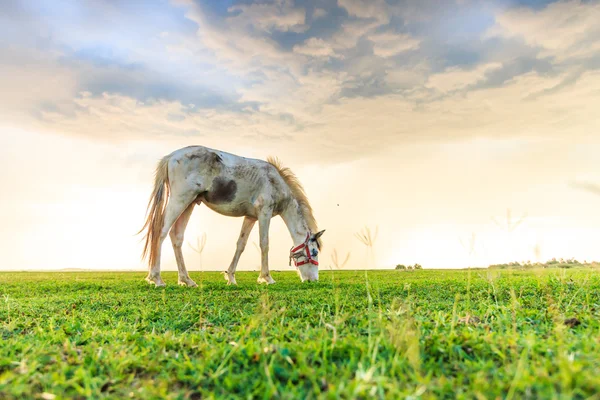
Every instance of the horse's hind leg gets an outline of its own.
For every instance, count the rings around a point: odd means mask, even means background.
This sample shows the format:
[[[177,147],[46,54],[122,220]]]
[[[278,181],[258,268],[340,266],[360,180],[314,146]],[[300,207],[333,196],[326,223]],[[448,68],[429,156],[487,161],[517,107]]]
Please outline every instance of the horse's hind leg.
[[[160,262],[162,245],[172,226],[184,211],[190,206],[197,195],[195,192],[178,190],[172,187],[172,189],[166,209],[158,247],[156,253],[156,261],[151,267],[148,275],[146,279],[149,283],[153,283],[157,286],[166,286],[160,275]]]
[[[189,276],[185,265],[182,250],[182,246],[184,238],[184,233],[189,220],[195,205],[195,203],[191,203],[179,217],[173,226],[170,231],[170,237],[173,247],[178,269],[178,284],[183,286],[196,287],[197,285]]]

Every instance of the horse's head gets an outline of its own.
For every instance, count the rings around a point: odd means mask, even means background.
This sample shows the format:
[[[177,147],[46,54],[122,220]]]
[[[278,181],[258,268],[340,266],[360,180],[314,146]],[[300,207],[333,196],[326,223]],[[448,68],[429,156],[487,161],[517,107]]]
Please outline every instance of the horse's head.
[[[301,244],[295,247],[290,250],[290,263],[293,260],[299,275],[302,281],[318,281],[318,258],[320,250],[320,238],[326,230],[323,230],[315,234],[308,233],[305,241]]]

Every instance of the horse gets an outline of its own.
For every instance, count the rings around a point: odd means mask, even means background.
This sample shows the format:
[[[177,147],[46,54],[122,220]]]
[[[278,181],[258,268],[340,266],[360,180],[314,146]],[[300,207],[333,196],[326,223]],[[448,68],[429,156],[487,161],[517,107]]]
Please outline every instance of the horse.
[[[168,233],[171,240],[178,268],[178,285],[193,287],[198,286],[190,277],[185,266],[182,250],[185,229],[195,205],[204,204],[210,209],[224,216],[244,217],[233,259],[224,275],[228,285],[236,285],[235,273],[239,259],[246,246],[249,235],[257,220],[259,227],[261,258],[261,268],[257,283],[275,284],[275,280],[270,276],[268,258],[270,220],[276,216],[281,216],[294,242],[289,255],[289,266],[293,260],[301,282],[318,280],[318,256],[322,246],[321,237],[325,230],[319,231],[309,202],[304,189],[297,177],[289,168],[283,167],[278,158],[268,157],[266,161],[244,157],[202,146],[190,146],[173,151],[158,162],[155,173],[154,186],[147,206],[145,223],[139,233],[146,231],[142,259],[148,258],[148,274],[145,281],[158,287],[166,285],[160,275],[160,262],[162,245]]]

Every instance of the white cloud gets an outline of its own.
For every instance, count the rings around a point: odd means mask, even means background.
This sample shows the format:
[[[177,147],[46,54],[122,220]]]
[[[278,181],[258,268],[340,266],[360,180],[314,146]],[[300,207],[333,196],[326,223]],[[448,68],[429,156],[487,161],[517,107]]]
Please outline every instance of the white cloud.
[[[468,70],[457,67],[453,67],[448,69],[443,72],[431,75],[426,83],[426,87],[436,89],[445,92],[464,88],[468,86],[484,80],[487,73],[503,66],[499,63],[490,63],[476,66],[475,68]]]
[[[534,10],[527,8],[510,9],[496,16],[496,25],[486,33],[486,37],[495,37],[522,38],[528,45],[541,48],[540,57],[553,56],[562,61],[574,58],[588,57],[600,53],[600,2],[582,2],[577,0],[561,1],[550,4],[541,10]]]
[[[291,0],[275,0],[275,3],[263,3],[247,5],[237,5],[229,8],[229,12],[241,12],[237,16],[229,18],[231,25],[243,26],[248,25],[267,32],[274,30],[285,32],[289,31],[296,32],[304,32],[308,27],[305,23],[306,11],[301,8],[295,8]]]
[[[386,81],[391,87],[410,88],[420,88],[425,84],[429,70],[426,65],[417,65],[409,68],[403,68],[393,67],[386,71]]]
[[[465,5],[452,2],[441,2],[437,0],[403,1],[394,2],[383,0],[339,0],[338,5],[346,10],[350,16],[377,21],[377,25],[384,25],[389,23],[392,16],[397,16],[402,17],[405,21],[416,22],[431,21],[433,16],[449,6],[463,6]]]
[[[98,98],[84,92],[75,101],[77,108],[75,116],[65,116],[51,111],[43,113],[43,121],[45,125],[55,131],[81,135],[101,137],[115,141],[127,138],[142,138],[151,135],[157,137],[167,136],[178,137],[209,137],[213,139],[229,140],[235,138],[241,141],[263,139],[268,138],[276,141],[284,139],[290,135],[294,127],[277,116],[264,112],[249,111],[242,113],[232,111],[208,109],[197,110],[192,107],[171,101],[159,101],[147,104],[127,96],[106,93]]]
[[[416,108],[411,94],[381,96],[373,98],[360,98],[344,99],[336,104],[324,105],[322,113],[315,117],[316,125],[314,129],[330,136],[337,135],[340,145],[347,143],[347,157],[353,157],[379,150],[394,143],[414,143],[420,141],[452,140],[469,137],[492,137],[503,138],[523,136],[542,137],[569,137],[572,141],[576,137],[585,137],[598,129],[600,125],[600,117],[597,113],[595,98],[600,86],[600,72],[588,72],[575,84],[560,91],[538,99],[529,99],[530,95],[553,85],[562,78],[543,77],[534,72],[513,79],[502,87],[483,89],[454,96],[446,96],[437,100],[422,103]]]
[[[334,56],[335,52],[328,42],[327,42],[322,39],[313,37],[308,39],[300,45],[295,45],[293,48],[293,52],[314,57],[329,57]]]
[[[339,0],[338,5],[346,10],[349,15],[360,18],[377,20],[379,24],[388,24],[391,12],[391,7],[387,4],[385,0]]]
[[[559,115],[580,129],[596,121],[589,104],[594,104],[593,95],[577,84],[582,93],[572,98],[573,108],[558,95],[571,92],[568,87],[560,87],[546,97],[563,105],[561,112],[548,113],[535,95],[556,87],[573,69],[567,70],[560,76],[546,77],[533,73],[507,81],[503,87],[456,95],[451,93],[483,81],[489,73],[501,67],[500,63],[488,62],[467,70],[454,67],[428,77],[429,69],[425,62],[399,68],[389,56],[420,45],[418,39],[403,35],[388,33],[374,33],[379,21],[349,20],[328,40],[311,38],[287,52],[267,35],[252,32],[232,22],[236,17],[216,23],[194,5],[190,4],[187,16],[198,24],[197,39],[181,45],[195,55],[201,48],[213,51],[215,66],[229,70],[236,76],[250,76],[253,83],[235,87],[241,102],[258,102],[260,107],[242,112],[225,109],[197,110],[174,100],[143,104],[129,96],[107,92],[99,96],[77,93],[77,72],[72,67],[44,61],[39,83],[35,79],[36,73],[0,66],[6,73],[0,75],[4,87],[10,88],[11,96],[0,97],[6,116],[36,100],[45,101],[69,109],[69,114],[51,107],[41,110],[41,120],[33,122],[38,127],[81,135],[86,134],[117,140],[120,136],[139,137],[147,135],[184,137],[195,136],[226,139],[241,135],[248,143],[259,138],[270,138],[275,149],[281,143],[312,143],[296,139],[299,134],[323,145],[323,154],[337,153],[346,140],[377,139],[358,147],[363,151],[377,151],[384,142],[398,142],[420,135],[438,137],[449,134],[457,136],[476,134],[491,129],[488,121],[493,121],[499,135],[515,132],[517,120],[523,126],[539,125],[547,133],[557,129],[552,123]],[[375,54],[385,60],[367,54],[347,63],[342,70],[324,69],[321,58],[342,57],[363,36],[373,41]],[[376,69],[381,72],[374,84],[385,87],[375,98],[339,99],[349,85],[370,79],[369,72]],[[582,76],[590,89],[597,86],[596,75],[589,73]],[[431,92],[431,88],[447,94],[443,100],[432,101]],[[257,16],[259,22],[251,26],[268,26],[267,19]],[[365,16],[371,12],[369,7],[355,13]],[[402,96],[385,94],[402,88]],[[587,120],[575,120],[571,115],[586,116]],[[343,157],[351,157],[352,146]],[[280,7],[289,6],[288,2],[279,2]],[[289,19],[285,26],[295,26]],[[33,92],[27,88],[41,88]],[[512,96],[504,97],[508,90]]]
[[[420,43],[420,40],[414,38],[409,35],[404,34],[384,33],[380,33],[378,34],[372,34],[367,37],[374,43],[374,54],[383,57],[391,57],[405,51],[417,49]]]
[[[338,50],[346,50],[355,47],[359,39],[369,32],[376,28],[379,24],[378,22],[358,21],[350,21],[342,24],[341,29],[333,35],[330,41],[332,47]]]
[[[201,45],[203,51],[207,50],[213,54],[213,61],[217,68],[226,70],[228,74],[238,77],[243,80],[248,79],[253,82],[252,87],[258,89],[264,85],[270,86],[277,85],[277,82],[271,82],[263,78],[273,71],[278,71],[294,77],[300,76],[304,70],[304,65],[308,59],[307,55],[282,49],[274,39],[265,31],[253,29],[254,26],[267,26],[270,18],[250,13],[245,18],[255,17],[259,20],[255,23],[241,24],[236,22],[237,17],[227,18],[221,21],[213,21],[200,6],[193,2],[186,1],[187,8],[186,17],[197,24],[196,38]],[[290,19],[284,24],[288,28],[299,25]],[[191,46],[184,44],[180,46],[193,48],[197,45],[191,42]],[[305,20],[298,17],[292,20],[298,22]],[[272,98],[268,100],[275,103],[279,98]],[[237,86],[238,92],[245,88]],[[277,3],[286,6],[287,2]],[[277,96],[282,96],[285,94],[280,92]]]
[[[275,42],[265,37],[254,37],[242,32],[229,31],[231,33],[225,34],[226,30],[222,30],[208,26],[199,18],[193,19],[199,24],[198,37],[206,47],[213,51],[219,60],[223,62],[225,66],[231,66],[230,71],[239,73],[247,72],[247,69],[252,69],[253,63],[256,66],[274,64],[278,61],[284,59],[284,55],[278,48]]]

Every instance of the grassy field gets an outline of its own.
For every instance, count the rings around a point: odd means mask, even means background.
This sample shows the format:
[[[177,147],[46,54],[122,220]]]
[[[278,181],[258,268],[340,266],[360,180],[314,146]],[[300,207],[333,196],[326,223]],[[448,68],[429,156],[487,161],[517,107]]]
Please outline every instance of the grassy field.
[[[321,272],[321,282],[302,285],[295,273],[274,272],[278,284],[268,287],[255,284],[257,273],[237,273],[239,287],[228,287],[219,273],[191,273],[200,286],[194,289],[177,287],[175,273],[163,273],[168,286],[161,290],[146,285],[143,273],[0,273],[0,398],[214,398],[481,398],[599,398],[600,381],[600,274],[595,269],[553,270],[528,271],[366,271]]]

